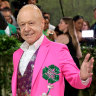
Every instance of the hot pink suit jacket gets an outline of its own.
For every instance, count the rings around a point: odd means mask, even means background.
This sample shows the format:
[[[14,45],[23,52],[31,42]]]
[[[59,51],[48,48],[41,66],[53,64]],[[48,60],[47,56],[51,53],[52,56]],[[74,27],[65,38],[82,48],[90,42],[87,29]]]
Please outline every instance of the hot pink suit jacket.
[[[31,96],[39,96],[43,93],[47,93],[48,91],[48,81],[43,78],[42,75],[42,69],[46,67],[44,66],[48,67],[48,66],[53,64],[53,65],[57,66],[60,70],[59,77],[59,81],[58,81],[53,84],[54,88],[50,91],[49,95],[54,96],[64,96],[64,91],[65,87],[64,78],[65,77],[70,84],[74,87],[79,89],[83,89],[90,86],[91,80],[86,86],[82,84],[81,79],[80,81],[80,77],[79,75],[80,71],[77,67],[72,58],[66,45],[53,42],[49,41],[45,36],[44,39],[39,49],[36,59],[34,68],[33,72],[31,88]],[[16,92],[17,78],[17,71],[18,65],[20,61],[20,59],[23,53],[23,51],[21,48],[19,49],[18,50],[14,52],[13,57],[14,70],[12,78],[12,96],[16,96]]]

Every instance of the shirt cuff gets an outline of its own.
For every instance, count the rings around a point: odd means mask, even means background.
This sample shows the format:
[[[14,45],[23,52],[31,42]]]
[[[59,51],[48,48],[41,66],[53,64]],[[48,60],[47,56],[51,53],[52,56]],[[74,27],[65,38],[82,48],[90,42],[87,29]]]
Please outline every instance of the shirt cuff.
[[[90,81],[92,77],[90,77],[86,80],[81,80],[81,81],[82,84],[86,86],[86,84],[87,86]],[[80,74],[79,75],[80,77]],[[81,79],[81,76],[80,78]]]
[[[82,84],[84,85],[88,85],[88,84],[91,79],[91,78],[86,79],[88,80],[81,80]]]

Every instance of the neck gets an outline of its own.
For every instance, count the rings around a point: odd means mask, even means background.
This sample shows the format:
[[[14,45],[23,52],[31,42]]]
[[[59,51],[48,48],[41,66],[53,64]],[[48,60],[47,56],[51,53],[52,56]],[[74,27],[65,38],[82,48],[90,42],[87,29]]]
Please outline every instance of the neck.
[[[77,30],[76,29],[76,33],[79,33],[81,31]]]

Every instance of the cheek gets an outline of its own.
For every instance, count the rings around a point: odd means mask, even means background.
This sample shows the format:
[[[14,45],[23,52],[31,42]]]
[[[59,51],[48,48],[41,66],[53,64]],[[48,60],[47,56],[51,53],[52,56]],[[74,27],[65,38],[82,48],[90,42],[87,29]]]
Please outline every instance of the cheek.
[[[37,29],[37,34],[41,34],[44,28],[43,26],[39,26]],[[46,25],[46,27],[47,27],[47,26]]]
[[[80,25],[78,24],[76,24],[75,28],[78,30],[80,30]]]
[[[83,25],[83,24],[81,24],[80,26],[82,29]]]
[[[82,26],[79,24],[77,24],[77,28],[80,28]]]
[[[42,33],[43,30],[41,26],[37,27],[34,29],[34,35],[37,37],[39,37]]]
[[[85,27],[88,29],[88,26]]]
[[[20,31],[20,34],[22,38],[24,37],[24,33],[21,29]]]
[[[58,26],[59,30],[61,30],[61,26],[60,25]]]
[[[64,28],[63,27],[60,23],[59,28],[60,29]]]
[[[78,27],[78,23],[75,23],[75,27],[77,28]]]

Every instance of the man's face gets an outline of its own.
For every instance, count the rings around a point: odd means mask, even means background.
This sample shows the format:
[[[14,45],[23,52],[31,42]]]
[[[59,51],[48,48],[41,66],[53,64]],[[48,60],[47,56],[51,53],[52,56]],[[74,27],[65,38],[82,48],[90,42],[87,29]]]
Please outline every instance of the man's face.
[[[34,10],[30,9],[26,8],[28,9],[23,9],[25,10],[21,11],[18,17],[18,22],[21,32],[21,36],[25,41],[31,45],[41,37],[42,33],[42,32],[44,25],[43,17],[38,16],[41,14],[37,13],[39,12],[35,10],[37,9]]]
[[[94,12],[94,17],[96,20],[96,9]]]

